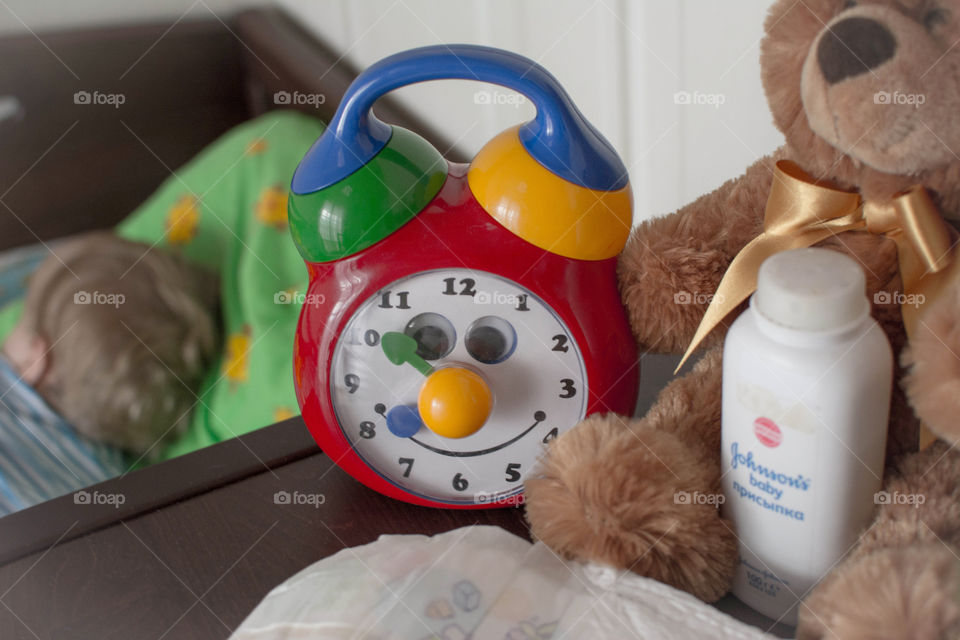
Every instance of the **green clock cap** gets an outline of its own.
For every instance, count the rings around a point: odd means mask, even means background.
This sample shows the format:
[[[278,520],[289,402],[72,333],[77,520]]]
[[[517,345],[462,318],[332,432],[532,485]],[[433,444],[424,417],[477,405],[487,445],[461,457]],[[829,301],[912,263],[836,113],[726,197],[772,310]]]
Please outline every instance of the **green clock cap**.
[[[433,199],[444,183],[447,172],[446,161],[432,145],[418,135],[400,127],[392,126],[392,134],[389,141],[371,160],[349,175],[335,183],[313,192],[300,194],[292,190],[288,202],[288,219],[291,232],[302,258],[312,262],[328,262],[343,258],[365,249],[388,236],[414,217]]]

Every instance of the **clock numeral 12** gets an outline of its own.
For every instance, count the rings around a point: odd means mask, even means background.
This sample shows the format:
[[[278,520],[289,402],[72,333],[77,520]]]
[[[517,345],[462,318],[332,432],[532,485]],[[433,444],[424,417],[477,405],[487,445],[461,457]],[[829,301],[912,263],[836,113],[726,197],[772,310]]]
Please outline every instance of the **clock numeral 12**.
[[[476,281],[471,278],[466,278],[460,279],[461,290],[458,293],[455,288],[456,278],[451,277],[443,280],[445,287],[442,294],[447,295],[475,296],[477,292],[475,287]]]
[[[381,294],[381,301],[378,307],[386,309],[393,308],[404,310],[411,308],[408,302],[409,292],[405,291],[397,292],[396,297],[399,303],[395,306],[391,303],[392,293],[391,291],[386,291]]]

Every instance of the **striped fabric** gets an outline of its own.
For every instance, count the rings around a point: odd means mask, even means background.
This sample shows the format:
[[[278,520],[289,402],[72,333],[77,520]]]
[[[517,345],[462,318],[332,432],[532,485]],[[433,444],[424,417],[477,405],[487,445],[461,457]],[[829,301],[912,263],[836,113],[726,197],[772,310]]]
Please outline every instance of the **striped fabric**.
[[[80,435],[41,398],[32,387],[21,381],[9,363],[0,357],[0,515],[16,511],[124,473],[128,469],[120,450],[90,440]]]

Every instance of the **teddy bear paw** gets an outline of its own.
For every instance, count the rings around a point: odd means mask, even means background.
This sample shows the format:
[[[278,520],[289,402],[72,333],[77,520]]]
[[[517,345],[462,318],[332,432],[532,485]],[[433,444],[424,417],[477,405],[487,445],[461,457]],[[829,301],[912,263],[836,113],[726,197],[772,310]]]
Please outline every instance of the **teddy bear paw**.
[[[960,636],[960,564],[955,551],[939,542],[902,548],[887,548],[847,561],[820,583],[800,607],[798,618],[797,640],[954,640]]]
[[[619,415],[593,415],[552,443],[537,471],[526,482],[526,508],[533,535],[564,557],[584,561],[592,561],[635,572],[686,591],[708,602],[717,600],[728,590],[737,558],[736,539],[731,525],[720,517],[715,498],[716,473],[705,468],[679,439],[669,432],[644,426],[643,420],[632,421],[629,427]]]

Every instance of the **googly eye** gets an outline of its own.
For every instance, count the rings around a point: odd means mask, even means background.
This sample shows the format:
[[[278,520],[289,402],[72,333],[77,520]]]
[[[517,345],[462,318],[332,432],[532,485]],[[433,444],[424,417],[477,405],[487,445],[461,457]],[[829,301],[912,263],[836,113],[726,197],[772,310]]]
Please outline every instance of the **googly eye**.
[[[516,331],[508,321],[498,316],[484,316],[474,321],[467,330],[465,338],[465,346],[469,354],[476,360],[484,364],[496,364],[504,361],[511,356],[516,347],[517,339]]]
[[[450,353],[456,343],[456,332],[451,322],[445,317],[440,314],[431,312],[426,312],[417,315],[408,322],[404,329],[405,334],[415,339],[418,346],[416,353],[426,360],[436,360],[444,357]]]

